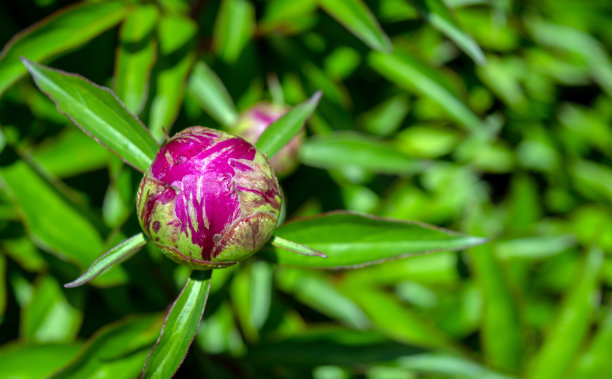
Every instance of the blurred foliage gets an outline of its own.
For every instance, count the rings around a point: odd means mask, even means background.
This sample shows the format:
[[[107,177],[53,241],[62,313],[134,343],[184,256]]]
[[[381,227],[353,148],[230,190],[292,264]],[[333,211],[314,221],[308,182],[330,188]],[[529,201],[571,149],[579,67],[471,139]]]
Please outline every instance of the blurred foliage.
[[[453,378],[612,378],[612,125],[612,4],[605,0],[322,0],[120,1],[8,0],[0,3],[0,41],[6,45],[0,57],[0,378],[91,377],[131,378],[139,375],[167,308],[187,279],[187,270],[166,259],[152,246],[83,288],[63,289],[101,253],[140,230],[134,211],[135,189],[141,176],[77,130],[35,86],[20,57],[81,75],[96,83],[113,89],[129,110],[150,127],[156,140],[193,124],[227,129],[241,111],[262,100],[297,105],[321,89],[320,104],[307,126],[308,137],[300,153],[301,166],[283,182],[288,220],[341,208],[404,220],[418,220],[493,239],[487,244],[459,252],[439,252],[356,269],[327,272],[270,264],[270,250],[241,265],[213,272],[211,294],[199,332],[177,377]],[[358,251],[383,256],[400,247],[395,234],[387,240],[377,240]],[[367,226],[344,236],[319,224],[328,236],[367,241]],[[350,253],[350,243],[336,248]],[[79,100],[79,91],[65,95]],[[123,141],[107,135],[110,144]]]

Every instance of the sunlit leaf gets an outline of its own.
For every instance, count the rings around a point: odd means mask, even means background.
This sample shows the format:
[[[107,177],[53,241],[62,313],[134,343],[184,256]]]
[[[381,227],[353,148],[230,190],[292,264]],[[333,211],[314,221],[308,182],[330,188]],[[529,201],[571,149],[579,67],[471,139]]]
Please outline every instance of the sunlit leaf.
[[[85,132],[115,153],[128,163],[143,171],[147,169],[155,156],[158,146],[146,129],[135,117],[128,112],[112,92],[106,88],[98,86],[77,75],[55,70],[24,59],[24,63],[30,71],[40,89],[56,102],[59,110],[66,115]]]
[[[388,52],[392,50],[392,46],[388,37],[381,28],[378,22],[362,0],[316,0],[323,9],[348,29],[352,33],[373,49]]]
[[[80,343],[65,344],[55,343],[40,344],[12,343],[3,346],[0,350],[0,361],[2,361],[2,365],[0,365],[0,377],[11,378],[31,379],[46,378],[58,369],[63,366],[75,357],[80,349]]]
[[[140,114],[148,95],[150,74],[156,59],[156,46],[154,36],[155,30],[158,20],[158,10],[153,4],[140,6],[131,12],[121,27],[120,36],[120,46],[116,54],[115,77],[115,88],[117,95],[123,102],[128,110],[135,114]]]
[[[197,30],[197,26],[191,19],[176,15],[168,15],[161,18],[158,27],[159,51],[158,65],[156,69],[155,81],[156,91],[152,100],[149,127],[154,137],[160,142],[164,140],[164,129],[168,135],[181,107],[189,71],[195,59],[195,37]]]
[[[345,212],[334,212],[307,219],[286,223],[276,230],[275,234],[283,238],[302,244],[326,254],[328,258],[299,255],[277,248],[271,253],[266,254],[268,258],[285,265],[327,269],[353,268],[435,251],[464,249],[485,242],[485,239],[460,234],[419,223],[401,221]]]
[[[203,61],[199,61],[195,66],[188,82],[188,89],[193,96],[197,99],[201,107],[212,117],[223,126],[228,127],[234,124],[238,116],[235,106],[232,99],[220,79]]]
[[[165,378],[173,376],[183,360],[194,338],[200,323],[206,304],[210,287],[210,271],[193,271],[185,286],[171,308],[164,323],[161,334],[149,354],[143,372],[143,378]]]
[[[19,78],[26,74],[27,70],[21,63],[20,58],[24,57],[30,60],[41,62],[57,56],[83,44],[120,22],[126,14],[127,6],[123,3],[110,1],[93,4],[86,3],[63,9],[16,35],[9,41],[0,54],[0,95]]]

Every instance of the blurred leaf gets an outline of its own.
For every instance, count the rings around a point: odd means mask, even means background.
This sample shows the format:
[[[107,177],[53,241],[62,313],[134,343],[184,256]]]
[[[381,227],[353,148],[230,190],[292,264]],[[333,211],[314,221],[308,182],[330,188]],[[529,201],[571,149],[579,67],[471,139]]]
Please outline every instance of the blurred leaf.
[[[219,11],[215,20],[213,36],[213,51],[225,61],[229,63],[236,61],[252,37],[255,30],[255,11],[254,6],[249,0],[222,0]]]
[[[299,158],[302,163],[310,166],[328,169],[353,167],[379,173],[394,174],[412,174],[424,168],[423,162],[417,161],[394,149],[388,144],[373,137],[352,132],[337,132],[332,134],[315,136],[306,140],[299,151]]]
[[[116,54],[115,75],[115,88],[117,96],[122,100],[128,110],[134,114],[139,115],[144,106],[148,95],[150,74],[156,59],[156,44],[154,38],[154,34],[158,21],[158,9],[152,4],[146,4],[138,7],[130,13],[122,25],[119,38],[120,45]]]
[[[138,376],[142,370],[146,357],[148,347],[154,342],[159,330],[161,319],[156,316],[139,316],[108,325],[101,329],[89,339],[76,359],[50,378],[56,379],[65,378],[76,379],[80,378],[87,379],[94,377],[121,379],[130,379]]]
[[[7,290],[8,282],[6,274],[6,258],[4,255],[0,255],[0,325],[3,323],[7,305]]]
[[[196,335],[196,340],[199,346],[207,353],[216,354],[227,352],[233,355],[240,355],[245,351],[245,346],[237,326],[234,320],[232,309],[228,302],[223,302],[214,314],[205,316]],[[213,279],[214,284],[218,282]]]
[[[354,302],[346,296],[339,292],[330,280],[324,276],[317,273],[310,272],[303,270],[282,268],[277,271],[277,283],[281,290],[290,293],[298,299],[302,303],[333,319],[337,320],[351,327],[359,329],[364,329],[370,325],[368,318]]]
[[[375,50],[388,52],[392,51],[392,46],[388,36],[384,33],[375,17],[363,2],[362,0],[316,0],[322,8],[368,46]]]
[[[53,343],[39,344],[29,344],[21,342],[4,345],[0,350],[0,361],[3,363],[0,366],[0,377],[7,378],[33,379],[46,378],[58,369],[63,366],[75,357],[80,348],[80,343],[66,344]]]
[[[562,377],[566,374],[571,362],[583,345],[583,341],[589,330],[597,305],[597,300],[599,293],[600,274],[603,261],[603,251],[593,247],[584,257],[581,271],[566,294],[562,305],[558,310],[555,320],[548,330],[542,346],[532,359],[527,371],[526,378],[557,378]]]
[[[379,136],[389,136],[399,129],[403,121],[407,115],[410,109],[410,103],[406,95],[400,94],[388,99],[369,110],[360,117],[363,125],[363,129],[370,133]]]
[[[572,235],[546,235],[515,239],[502,241],[496,244],[496,255],[503,259],[530,259],[537,260],[544,259],[553,255],[558,254],[574,246],[576,242]]]
[[[481,322],[481,343],[483,347],[485,359],[491,366],[511,372],[520,369],[524,356],[521,326],[519,316],[519,312],[508,282],[507,275],[502,265],[494,254],[494,245],[486,244],[471,249],[469,257],[473,276],[475,281],[483,296],[483,312]],[[491,225],[483,224],[487,217],[480,213],[481,209],[476,209],[476,217],[471,228],[474,232],[481,232],[486,228],[492,229]]]
[[[58,193],[23,161],[18,161],[12,165],[1,169],[0,174],[14,199],[21,209],[24,218],[24,222],[34,242],[43,248],[52,252],[60,258],[74,263],[81,268],[89,266],[99,255],[103,250],[102,239],[93,225],[70,203]],[[121,283],[125,278],[125,271],[118,267],[98,279],[95,283],[106,286]]]
[[[31,26],[15,36],[9,41],[0,54],[0,95],[10,86],[27,72],[19,58],[24,57],[33,61],[46,61],[63,53],[80,46],[120,22],[126,14],[127,7],[124,3],[110,1],[96,4],[78,4],[59,11],[38,23]]]
[[[298,33],[306,30],[313,26],[316,22],[316,18],[314,15],[317,5],[315,1],[311,0],[271,0],[266,2],[266,6],[265,11],[257,26],[257,32],[263,34],[269,34],[281,32],[289,34]]]
[[[180,110],[183,100],[188,75],[195,58],[195,39],[197,31],[197,26],[191,19],[176,15],[162,16],[158,26],[159,56],[155,79],[156,83],[156,91],[151,103],[150,120],[149,127],[154,138],[160,142],[164,140],[163,129],[170,135],[170,130]]]
[[[527,100],[520,82],[521,76],[526,69],[524,61],[515,57],[503,59],[495,56],[491,56],[486,63],[478,68],[477,72],[482,81],[504,102],[513,109],[521,111],[525,109]]]
[[[146,129],[139,121],[127,111],[112,92],[104,87],[100,87],[79,76],[52,69],[25,59],[24,63],[30,71],[40,89],[56,102],[59,110],[66,115],[85,132],[115,153],[132,166],[144,172],[149,166],[156,154],[158,146]]]
[[[597,200],[604,200],[608,203],[612,202],[612,170],[609,166],[585,160],[581,160],[569,166],[570,174],[572,177],[574,184],[577,188],[585,197]]]
[[[271,265],[269,263],[261,261],[254,261],[250,267],[250,297],[251,309],[250,316],[251,322],[256,328],[261,329],[266,321],[270,312],[270,308],[272,299],[272,291],[273,273]]]
[[[111,182],[105,194],[102,206],[102,213],[103,219],[107,226],[112,228],[116,228],[120,226],[125,222],[127,218],[133,214],[133,210],[135,206],[134,193],[134,188],[132,170],[125,166],[118,160],[117,168],[111,176]]]
[[[143,378],[165,378],[173,376],[176,371],[183,361],[195,336],[206,305],[210,288],[211,271],[202,271],[194,270],[189,279],[168,313],[161,334],[149,354],[143,370]]]
[[[340,328],[317,328],[313,327],[301,333],[273,342],[265,342],[251,348],[246,358],[249,362],[267,367],[281,364],[293,367],[329,365],[351,365],[356,363],[363,364],[388,361],[392,359],[417,353],[419,349],[396,342],[391,341],[377,332],[358,331]]]
[[[510,379],[514,377],[495,372],[489,369],[467,359],[447,354],[433,353],[426,353],[412,356],[399,358],[396,362],[401,367],[425,374],[429,374],[437,378],[439,374],[443,377],[449,377],[481,379]]]
[[[297,220],[283,225],[276,230],[275,234],[281,237],[307,246],[328,254],[327,258],[298,255],[276,248],[273,253],[267,255],[270,260],[286,265],[326,269],[353,268],[435,251],[463,249],[483,243],[485,239],[460,234],[419,223],[380,218],[372,216],[337,211],[302,220]]]
[[[341,291],[359,305],[370,319],[374,327],[389,338],[406,344],[457,352],[460,351],[454,344],[451,339],[426,318],[418,314],[412,309],[401,303],[399,299],[382,291],[374,286],[345,281],[341,285]]]
[[[454,130],[426,125],[422,126],[418,125],[414,125],[399,132],[396,138],[395,143],[398,150],[412,157],[427,158],[436,158],[449,153],[456,147],[459,139],[459,133]]]
[[[36,272],[41,271],[47,267],[47,265],[40,252],[33,242],[26,236],[16,238],[7,238],[3,239],[1,244],[3,253],[10,257],[14,260],[19,263],[20,266],[29,271],[34,271]]]
[[[64,287],[69,288],[80,286],[92,280],[110,268],[128,259],[138,252],[140,248],[146,244],[147,240],[143,233],[139,233],[125,240],[111,249],[95,261],[92,264],[80,277],[73,281],[64,285]]]
[[[462,29],[453,16],[445,4],[442,0],[412,0],[421,13],[428,21],[432,26],[444,34],[458,45],[458,47],[471,57],[477,64],[482,65],[487,61],[484,54],[478,45],[469,34]]]
[[[30,302],[22,313],[21,336],[26,342],[71,342],[77,334],[83,319],[83,315],[81,309],[83,301],[83,292],[77,293],[73,292],[64,294],[60,285],[53,276],[45,276],[38,281]]]
[[[602,319],[588,346],[582,354],[581,354],[572,376],[571,377],[577,379],[586,379],[600,376],[609,377],[612,373],[612,363],[610,360],[610,352],[609,348],[612,344],[612,308],[608,307],[605,315]]]
[[[243,335],[246,341],[256,345],[259,339],[259,330],[253,322],[251,315],[254,306],[251,294],[251,272],[243,267],[237,271],[230,285],[230,291],[232,303],[234,309]]]
[[[296,135],[301,131],[305,123],[313,114],[319,102],[322,93],[318,91],[308,100],[294,107],[281,117],[270,125],[259,138],[256,143],[256,147],[270,159],[279,151]]]
[[[392,82],[409,91],[414,92],[422,96],[427,96],[440,105],[454,120],[467,129],[473,131],[480,131],[481,120],[443,83],[440,74],[411,56],[400,51],[391,54],[386,54],[378,52],[371,52],[368,58],[369,63],[378,73]]]
[[[66,128],[59,135],[50,140],[46,140],[32,152],[32,160],[42,167],[46,171],[53,175],[61,178],[72,176],[104,167],[109,161],[109,152],[85,134],[78,130],[71,128]],[[74,159],[76,155],[80,159]]]
[[[196,98],[201,107],[213,118],[218,122],[225,127],[229,127],[236,122],[238,115],[233,101],[226,88],[220,79],[203,61],[199,61],[195,66],[188,82],[188,90],[193,97]]]

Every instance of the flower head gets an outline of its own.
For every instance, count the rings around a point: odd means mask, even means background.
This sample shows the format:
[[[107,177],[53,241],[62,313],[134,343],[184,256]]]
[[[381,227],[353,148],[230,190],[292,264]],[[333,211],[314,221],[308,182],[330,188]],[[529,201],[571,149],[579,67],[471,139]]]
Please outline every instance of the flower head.
[[[197,269],[229,266],[252,255],[271,237],[279,217],[281,201],[278,182],[274,173],[264,156],[243,139],[220,131],[203,127],[190,127],[171,138],[160,150],[141,181],[137,196],[137,214],[143,230],[166,255],[178,263]]]

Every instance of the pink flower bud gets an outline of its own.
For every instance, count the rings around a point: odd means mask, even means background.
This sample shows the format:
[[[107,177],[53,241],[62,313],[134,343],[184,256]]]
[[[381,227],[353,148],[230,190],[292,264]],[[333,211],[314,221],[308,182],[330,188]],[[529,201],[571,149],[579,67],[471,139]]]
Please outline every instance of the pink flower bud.
[[[241,138],[216,130],[203,127],[190,127],[174,136],[159,150],[152,164],[143,176],[137,195],[137,212],[140,223],[145,233],[170,258],[176,262],[197,269],[229,266],[247,258],[259,249],[271,236],[276,226],[280,211],[281,200],[277,178],[265,157],[250,144]]]

